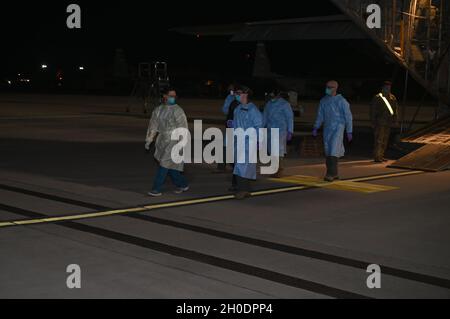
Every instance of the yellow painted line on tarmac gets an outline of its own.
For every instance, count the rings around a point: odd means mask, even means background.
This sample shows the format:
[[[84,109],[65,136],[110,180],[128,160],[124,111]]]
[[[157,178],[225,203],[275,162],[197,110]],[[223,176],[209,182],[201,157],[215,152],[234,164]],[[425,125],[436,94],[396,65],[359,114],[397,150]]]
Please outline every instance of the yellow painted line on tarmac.
[[[399,188],[397,187],[371,184],[367,183],[355,182],[350,182],[343,181],[339,182],[335,182],[328,186],[324,186],[325,188],[339,190],[350,191],[368,194],[379,192],[395,190]]]
[[[309,187],[307,186],[294,186],[292,187],[288,187],[276,189],[272,189],[259,191],[253,192],[250,194],[253,196],[259,196],[272,194],[276,194],[281,193],[294,191],[299,190],[307,189]]]
[[[323,180],[316,177],[296,175],[288,178],[281,179],[280,181],[290,183],[304,185],[312,187],[324,188],[328,189],[350,191],[364,193],[372,193],[384,191],[388,191],[398,189],[397,187],[388,186],[382,185],[371,184],[367,183],[350,181],[346,181],[324,182]]]
[[[295,175],[277,179],[270,179],[273,181],[307,186],[312,187],[324,188],[338,190],[351,191],[369,194],[378,192],[395,190],[399,188],[397,187],[375,184],[363,183],[363,181],[377,180],[386,178],[413,175],[424,173],[421,171],[412,171],[408,172],[401,172],[382,175],[366,177],[355,178],[347,180],[340,180],[332,182],[326,182],[319,178],[313,176]]]
[[[179,207],[183,206],[208,203],[234,199],[236,197],[232,194],[224,195],[173,202],[162,203],[154,204],[138,207],[123,209],[119,209],[100,212],[86,213],[64,216],[59,216],[38,218],[12,221],[0,222],[0,228],[5,227],[31,225],[49,223],[69,221],[84,219],[89,219],[124,214],[140,212],[163,208]],[[297,185],[297,186],[279,188],[252,192],[251,196],[259,196],[282,193],[306,189],[317,186],[305,185]],[[419,171],[412,172],[407,172],[357,178],[346,181],[339,181],[342,183],[379,179],[417,174],[423,172]],[[285,180],[290,180],[291,183],[299,184],[301,179],[298,175],[296,179],[294,177],[283,179],[272,179],[278,182]],[[312,181],[316,177],[306,176],[304,180]],[[375,185],[369,184],[374,190],[377,187],[386,187],[382,185]],[[340,183],[338,182],[334,182],[332,183],[328,183],[329,185]],[[353,183],[358,185],[361,183]]]
[[[12,226],[15,224],[11,222],[1,222],[0,225],[0,227],[11,226]]]
[[[357,178],[350,179],[349,181],[355,182],[366,181],[377,180],[394,177],[399,177],[403,176],[416,175],[426,173],[423,171],[408,171],[406,172],[402,172],[386,174],[378,176],[361,177]]]
[[[196,199],[181,201],[148,205],[140,207],[100,212],[78,214],[74,215],[62,216],[48,217],[20,220],[0,223],[0,227],[17,226],[21,226],[38,224],[60,222],[77,220],[82,219],[88,219],[124,214],[147,211],[156,209],[165,208],[185,206],[189,205],[207,203],[231,199],[234,199],[235,195],[225,195],[213,197]]]
[[[225,195],[213,197],[204,198],[182,201],[166,203],[156,204],[145,206],[144,205],[145,210],[149,210],[161,208],[175,207],[195,204],[208,203],[212,202],[226,200],[235,198],[234,197],[234,195],[229,194],[231,195]]]

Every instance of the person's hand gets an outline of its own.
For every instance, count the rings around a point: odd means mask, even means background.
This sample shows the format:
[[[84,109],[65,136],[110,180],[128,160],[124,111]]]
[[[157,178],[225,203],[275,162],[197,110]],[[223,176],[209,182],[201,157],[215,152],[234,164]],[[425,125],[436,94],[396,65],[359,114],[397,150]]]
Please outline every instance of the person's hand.
[[[145,149],[147,152],[150,151],[151,142],[146,142],[145,145]]]
[[[293,137],[293,133],[292,132],[288,132],[287,135],[287,141],[291,141]]]
[[[318,136],[318,132],[317,128],[314,128],[312,132],[313,137],[317,137]]]
[[[234,125],[233,120],[228,120],[226,123],[227,128],[233,128],[233,123]]]
[[[347,136],[348,142],[352,142],[353,138],[353,134],[351,133],[347,133]]]

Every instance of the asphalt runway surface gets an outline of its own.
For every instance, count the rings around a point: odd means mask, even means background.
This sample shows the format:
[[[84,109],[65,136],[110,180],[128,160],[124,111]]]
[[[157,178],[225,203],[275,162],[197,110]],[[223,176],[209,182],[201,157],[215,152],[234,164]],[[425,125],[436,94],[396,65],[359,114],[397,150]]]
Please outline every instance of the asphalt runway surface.
[[[287,158],[286,177],[278,181],[261,176],[253,186],[253,197],[243,201],[235,200],[228,190],[232,174],[213,174],[214,165],[200,164],[188,165],[185,173],[190,183],[190,191],[181,195],[172,194],[174,189],[168,180],[161,198],[149,198],[155,166],[152,156],[143,151],[143,138],[148,120],[143,117],[101,114],[114,111],[97,106],[88,113],[74,106],[71,114],[57,113],[44,102],[39,103],[23,102],[16,115],[7,105],[0,121],[1,160],[0,165],[0,297],[5,298],[450,298],[450,292],[450,224],[450,172],[430,173],[391,169],[370,160],[370,142],[366,135],[355,136],[357,143],[350,148],[340,167],[342,181],[327,186],[320,182],[324,169],[321,158],[301,158],[294,152]],[[69,289],[67,266],[77,264],[81,270],[81,289]],[[381,288],[369,289],[367,266],[377,264],[381,270]]]

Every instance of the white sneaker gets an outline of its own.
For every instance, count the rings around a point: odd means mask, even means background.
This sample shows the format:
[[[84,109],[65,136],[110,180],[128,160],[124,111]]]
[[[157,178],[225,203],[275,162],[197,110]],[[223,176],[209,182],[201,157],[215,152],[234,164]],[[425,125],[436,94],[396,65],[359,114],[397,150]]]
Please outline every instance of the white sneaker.
[[[189,186],[183,188],[179,188],[173,192],[176,194],[180,194],[189,190]]]
[[[160,192],[150,191],[152,192],[148,192],[148,195],[154,197],[158,197],[162,196],[162,193]]]

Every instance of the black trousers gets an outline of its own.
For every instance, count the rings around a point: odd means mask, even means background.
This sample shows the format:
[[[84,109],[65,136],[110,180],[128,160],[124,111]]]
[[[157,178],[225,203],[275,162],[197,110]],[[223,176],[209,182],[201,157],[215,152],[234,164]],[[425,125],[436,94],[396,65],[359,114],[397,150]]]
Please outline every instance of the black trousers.
[[[337,177],[338,175],[338,157],[333,156],[330,156],[326,157],[326,165],[327,171],[326,176],[333,177]]]
[[[232,182],[232,186],[238,191],[242,191],[249,192],[251,191],[251,180],[233,174]]]
[[[224,146],[223,149],[223,154],[222,163],[218,163],[217,166],[218,170],[219,169],[225,170],[227,165],[226,160],[226,146]]]

